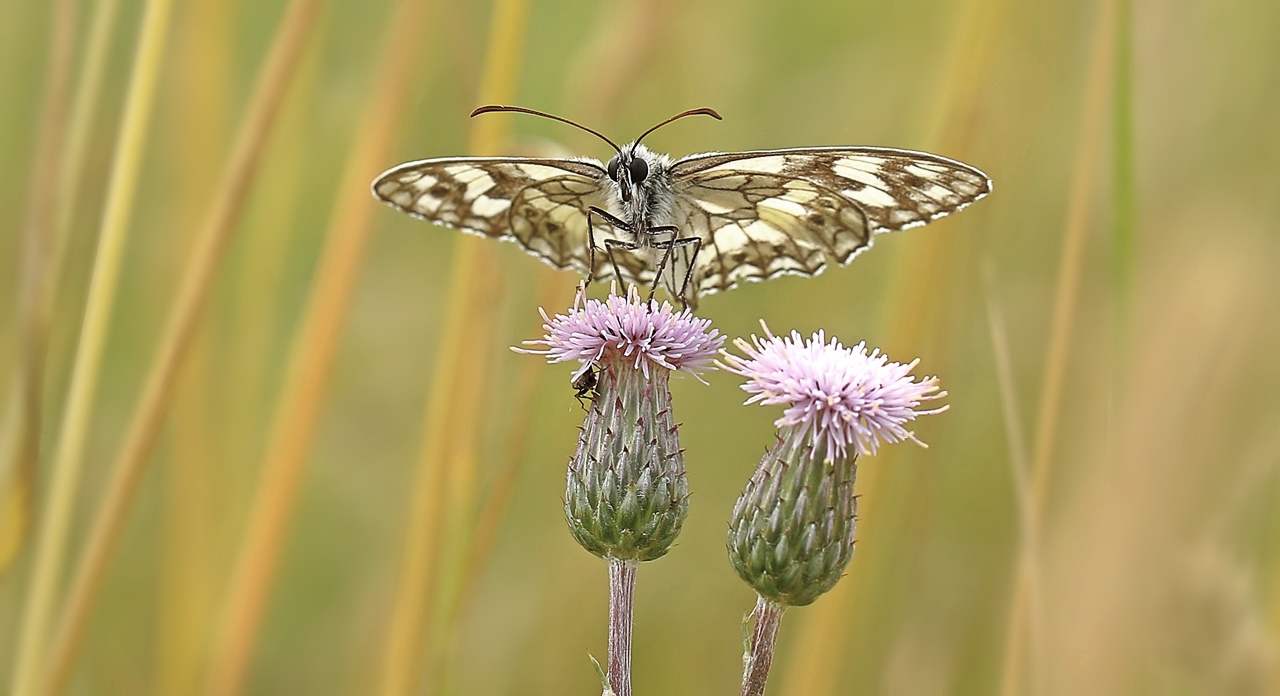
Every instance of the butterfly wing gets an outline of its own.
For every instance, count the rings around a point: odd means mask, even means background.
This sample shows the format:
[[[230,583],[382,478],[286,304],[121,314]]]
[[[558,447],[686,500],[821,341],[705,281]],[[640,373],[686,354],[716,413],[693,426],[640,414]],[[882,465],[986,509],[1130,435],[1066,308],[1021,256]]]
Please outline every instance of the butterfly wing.
[[[675,201],[673,214],[684,235],[699,235],[703,240],[695,259],[690,246],[677,255],[675,270],[681,274],[693,264],[690,288],[699,295],[728,290],[745,281],[759,281],[781,274],[815,275],[825,269],[828,258],[845,265],[871,243],[872,234],[918,226],[958,210],[990,193],[991,181],[983,172],[963,163],[927,153],[884,148],[855,148],[833,147],[693,155],[676,162],[671,171]]]
[[[586,275],[589,255],[587,216],[589,206],[605,207],[605,187],[611,183],[599,161],[584,159],[476,158],[431,159],[405,163],[381,174],[371,185],[374,196],[395,208],[420,219],[482,236],[518,242],[526,251],[556,268],[570,268]],[[602,250],[604,239],[618,236],[607,224],[596,224],[594,230],[597,248],[595,280],[610,280],[613,270]],[[643,271],[632,262],[624,266],[619,259],[623,277]],[[636,278],[623,278],[630,283]]]

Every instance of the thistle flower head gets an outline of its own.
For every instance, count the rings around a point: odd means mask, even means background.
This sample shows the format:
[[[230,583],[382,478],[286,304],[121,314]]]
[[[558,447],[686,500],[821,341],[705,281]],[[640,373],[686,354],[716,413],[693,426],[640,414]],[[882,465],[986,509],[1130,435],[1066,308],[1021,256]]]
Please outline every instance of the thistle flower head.
[[[948,406],[919,411],[922,402],[944,397],[934,376],[917,381],[909,374],[919,360],[904,364],[890,361],[876,349],[868,353],[864,342],[846,348],[834,337],[828,341],[823,331],[818,331],[806,342],[797,331],[783,337],[773,336],[766,325],[764,339],[753,335],[751,342],[739,339],[734,343],[744,356],[724,352],[724,368],[747,379],[742,389],[752,395],[746,402],[786,406],[783,416],[774,423],[780,428],[787,426],[809,433],[815,443],[821,440],[827,457],[843,458],[850,447],[863,454],[874,454],[880,444],[908,440],[924,445],[903,425],[919,416],[943,412]]]
[[[544,355],[553,363],[577,359],[583,363],[575,378],[592,365],[618,361],[628,364],[648,377],[652,367],[695,374],[712,367],[716,353],[724,345],[724,337],[710,327],[709,320],[698,318],[687,309],[677,312],[670,303],[642,302],[633,287],[625,297],[612,293],[604,300],[578,301],[569,313],[550,317],[542,310],[544,338],[525,343],[538,349],[515,349],[521,352]]]
[[[582,364],[572,382],[580,397],[591,393],[591,403],[566,475],[565,514],[572,536],[588,551],[603,558],[631,561],[650,561],[667,553],[679,533],[688,510],[688,486],[668,382],[674,370],[695,374],[713,366],[715,353],[724,345],[724,338],[705,321],[686,311],[676,312],[669,303],[641,302],[634,288],[624,297],[612,294],[604,300],[578,300],[568,314],[549,317],[543,312],[545,335],[519,351],[546,356],[551,363],[578,359]]]

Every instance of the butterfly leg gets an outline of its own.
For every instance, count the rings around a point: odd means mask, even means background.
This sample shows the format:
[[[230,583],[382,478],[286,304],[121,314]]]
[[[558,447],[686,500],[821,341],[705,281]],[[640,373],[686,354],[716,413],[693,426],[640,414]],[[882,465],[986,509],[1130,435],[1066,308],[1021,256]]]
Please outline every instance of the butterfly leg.
[[[604,245],[613,269],[614,276],[620,284],[623,284],[623,278],[613,253],[615,249],[621,249],[628,252],[634,252],[639,248],[638,244],[615,239],[604,239]]]
[[[692,245],[693,249],[690,255],[690,261],[681,285],[680,294],[680,299],[686,308],[688,308],[687,295],[688,288],[696,262],[697,257],[702,245],[702,237],[688,237],[672,241],[672,247],[678,246],[687,246]]]
[[[677,247],[693,246],[688,265],[678,293],[678,299],[686,309],[690,306],[687,296],[688,286],[690,282],[698,253],[702,244],[702,239],[698,236],[679,238],[675,237],[676,228],[671,227],[673,239],[654,243],[654,247],[667,249],[658,268],[659,275]],[[659,283],[655,277],[654,288]],[[674,264],[671,269],[674,271]]]
[[[593,215],[602,218],[604,222],[613,227],[625,231],[631,231],[631,226],[619,218],[596,206],[590,206],[587,211],[588,233],[588,273],[581,287],[584,293],[586,287],[594,280],[595,268],[595,255],[597,248],[594,238],[594,230],[592,222]],[[623,278],[618,272],[618,268],[609,246],[609,242],[619,240],[610,240],[606,239],[605,244],[617,280],[621,283]],[[633,244],[630,250],[634,250]]]
[[[671,239],[664,242],[651,242],[655,248],[667,248],[657,265],[648,300],[652,301],[661,281],[662,274],[670,261],[674,241],[678,234],[678,228],[672,225],[650,227],[646,233],[651,236],[656,236],[660,234],[671,234]]]

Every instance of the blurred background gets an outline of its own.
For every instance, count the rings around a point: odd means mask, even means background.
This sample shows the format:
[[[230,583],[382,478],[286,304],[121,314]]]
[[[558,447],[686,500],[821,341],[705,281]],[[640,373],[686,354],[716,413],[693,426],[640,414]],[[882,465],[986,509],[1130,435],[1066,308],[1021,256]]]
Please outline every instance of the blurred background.
[[[900,444],[862,462],[858,554],[835,591],[785,615],[769,693],[810,696],[857,694],[1280,694],[1280,475],[1280,128],[1280,4],[1257,2],[780,2],[732,0],[565,2],[51,0],[0,7],[0,616],[0,692],[23,694],[588,694],[600,689],[587,655],[605,657],[606,565],[573,544],[561,516],[562,476],[583,415],[567,383],[572,369],[508,350],[539,333],[538,307],[567,308],[575,277],[542,267],[519,250],[415,221],[372,200],[367,185],[380,170],[431,155],[567,152],[608,159],[601,142],[565,126],[524,116],[465,117],[482,102],[514,103],[571,117],[623,141],[679,110],[710,105],[726,120],[690,119],[656,133],[647,144],[668,153],[821,145],[878,145],[928,150],[980,166],[996,181],[994,195],[958,215],[878,242],[852,265],[813,279],[784,278],[705,298],[698,311],[729,337],[794,329],[865,341],[942,379],[952,409],[917,425],[928,449]],[[731,506],[772,437],[773,409],[743,406],[737,380],[715,373],[673,385],[693,494],[686,530],[669,556],[643,566],[637,583],[634,686],[637,694],[733,694],[741,677],[742,619],[755,599],[726,562],[723,539]]]

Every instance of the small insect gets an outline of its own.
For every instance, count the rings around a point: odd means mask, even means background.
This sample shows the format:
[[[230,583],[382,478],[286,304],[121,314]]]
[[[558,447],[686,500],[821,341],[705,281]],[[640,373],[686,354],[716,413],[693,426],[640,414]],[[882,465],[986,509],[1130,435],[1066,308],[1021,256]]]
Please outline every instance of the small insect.
[[[661,286],[688,306],[696,305],[698,296],[732,289],[744,281],[758,281],[785,274],[812,276],[824,271],[830,259],[843,266],[871,245],[874,234],[916,227],[959,210],[990,193],[993,183],[982,171],[961,162],[924,152],[876,147],[820,147],[690,155],[677,160],[650,150],[639,142],[659,128],[686,116],[721,116],[707,107],[683,112],[657,124],[624,146],[581,124],[540,111],[512,106],[483,106],[470,115],[498,112],[527,113],[569,124],[604,140],[617,152],[606,164],[591,158],[464,157],[410,161],[384,172],[371,184],[374,196],[412,216],[475,234],[518,242],[531,254],[557,268],[571,268],[587,276],[585,282],[614,280],[656,288]]]
[[[578,401],[581,407],[586,411],[586,405],[583,400],[588,397],[593,398],[597,393],[596,389],[598,384],[598,371],[593,367],[588,367],[583,373],[575,377],[571,381],[571,386],[575,391],[575,397]]]

